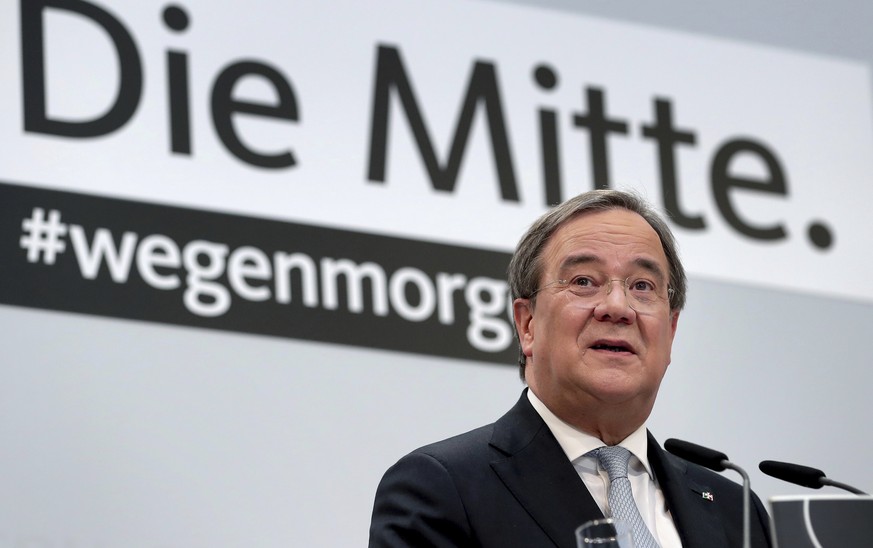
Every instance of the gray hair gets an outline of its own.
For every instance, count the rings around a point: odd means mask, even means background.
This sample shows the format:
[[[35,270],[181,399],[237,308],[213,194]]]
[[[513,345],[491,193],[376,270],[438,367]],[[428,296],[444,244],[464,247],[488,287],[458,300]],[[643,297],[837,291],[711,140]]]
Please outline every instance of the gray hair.
[[[645,219],[658,235],[669,265],[669,285],[673,289],[670,299],[671,310],[678,311],[685,306],[687,278],[679,256],[675,239],[668,225],[651,205],[637,194],[620,190],[601,189],[583,193],[554,207],[534,222],[518,243],[508,267],[508,278],[512,299],[527,298],[533,301],[540,282],[543,266],[541,260],[542,251],[551,235],[566,222],[586,212],[624,209],[638,214]],[[526,360],[516,331],[516,338],[519,342],[519,357],[520,375],[523,380]]]

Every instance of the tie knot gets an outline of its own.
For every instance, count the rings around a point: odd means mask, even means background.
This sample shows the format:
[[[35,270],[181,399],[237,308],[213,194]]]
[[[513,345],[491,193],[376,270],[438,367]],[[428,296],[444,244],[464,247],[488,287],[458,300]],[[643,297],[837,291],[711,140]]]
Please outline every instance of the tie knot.
[[[604,446],[597,450],[597,458],[601,465],[607,472],[611,482],[618,478],[627,477],[628,471],[628,465],[631,454],[628,450],[620,446]]]

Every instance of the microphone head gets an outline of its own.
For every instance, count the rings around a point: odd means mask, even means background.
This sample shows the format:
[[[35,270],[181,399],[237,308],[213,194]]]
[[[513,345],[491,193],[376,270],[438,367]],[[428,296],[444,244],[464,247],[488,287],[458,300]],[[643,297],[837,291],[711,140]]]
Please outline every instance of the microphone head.
[[[724,463],[730,461],[724,453],[682,440],[674,439],[667,439],[664,444],[666,450],[675,455],[691,462],[718,472],[724,471],[726,467]]]
[[[822,479],[826,477],[824,471],[809,467],[785,462],[765,460],[759,464],[759,469],[764,473],[770,476],[792,483],[809,488],[818,489],[823,486]]]

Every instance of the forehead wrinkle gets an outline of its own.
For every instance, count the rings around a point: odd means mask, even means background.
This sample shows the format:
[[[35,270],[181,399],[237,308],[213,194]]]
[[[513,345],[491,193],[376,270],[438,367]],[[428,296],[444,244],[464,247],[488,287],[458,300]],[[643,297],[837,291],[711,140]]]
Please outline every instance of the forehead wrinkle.
[[[602,212],[589,212],[569,220],[550,235],[540,256],[540,276],[547,276],[550,268],[556,268],[559,276],[564,277],[567,271],[579,265],[587,264],[621,273],[633,269],[641,269],[659,278],[659,283],[667,279],[668,265],[661,266],[666,262],[662,243],[653,228],[641,217],[635,213],[622,210],[611,210]]]

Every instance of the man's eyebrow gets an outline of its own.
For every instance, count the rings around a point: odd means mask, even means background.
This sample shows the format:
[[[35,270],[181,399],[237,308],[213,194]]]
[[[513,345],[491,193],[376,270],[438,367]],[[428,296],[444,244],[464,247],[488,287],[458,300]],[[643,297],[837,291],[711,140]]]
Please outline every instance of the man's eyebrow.
[[[566,257],[559,266],[559,271],[562,272],[572,268],[573,267],[584,264],[597,263],[603,263],[602,259],[596,255],[584,253],[582,254],[576,254]]]
[[[665,273],[657,262],[651,259],[643,257],[637,257],[633,262],[638,266],[650,272],[654,275],[659,278],[658,281],[663,281],[666,277]]]

